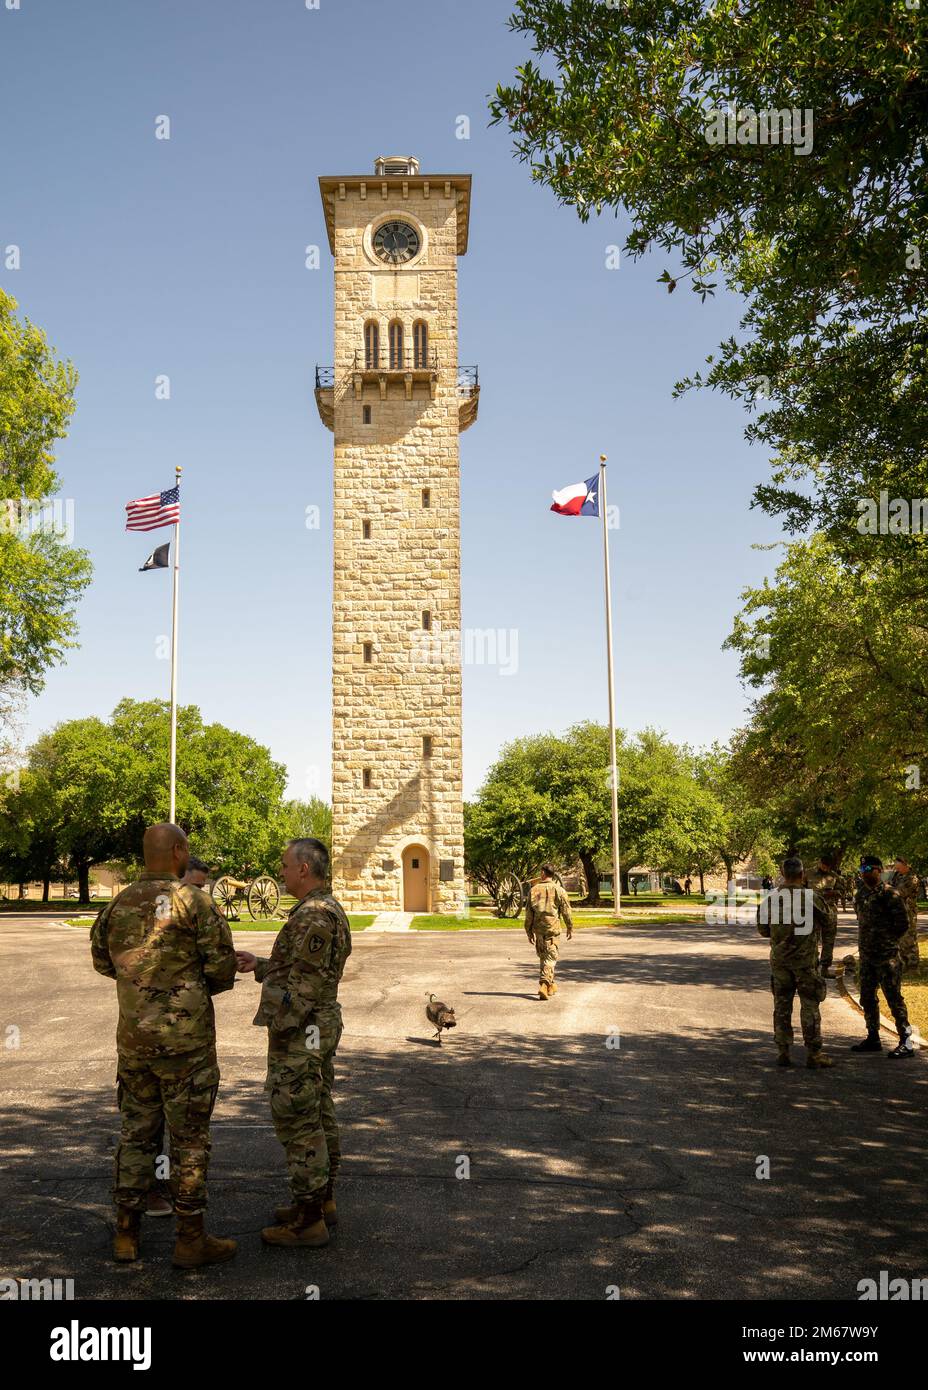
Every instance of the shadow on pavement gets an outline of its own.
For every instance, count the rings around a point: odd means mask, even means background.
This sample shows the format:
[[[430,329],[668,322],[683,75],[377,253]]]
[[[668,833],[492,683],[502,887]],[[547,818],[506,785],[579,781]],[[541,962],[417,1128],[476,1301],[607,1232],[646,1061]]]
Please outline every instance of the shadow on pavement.
[[[724,1033],[691,1028],[679,1035],[609,1038],[603,1034],[454,1036],[440,1048],[383,1046],[346,1036],[337,1091],[345,1157],[340,1190],[341,1233],[324,1252],[268,1251],[258,1239],[272,1204],[286,1196],[282,1155],[273,1134],[254,1056],[227,1057],[214,1126],[210,1219],[218,1233],[239,1235],[240,1255],[216,1271],[186,1275],[170,1270],[171,1222],[145,1222],[144,1259],[121,1269],[109,1263],[109,1175],[116,1123],[114,1093],[108,1086],[23,1100],[4,1137],[6,1199],[0,1212],[1,1275],[75,1278],[77,1296],[303,1298],[306,1285],[317,1284],[323,1298],[604,1298],[611,1284],[626,1298],[856,1298],[856,1281],[886,1268],[892,1276],[924,1274],[924,1123],[928,1078],[920,1060],[902,1071],[881,1057],[841,1056],[833,1073],[777,1072],[769,1032],[741,1028]],[[686,958],[618,962],[623,979],[673,969],[686,980]],[[602,962],[574,961],[563,982],[594,976]],[[770,1179],[755,1176],[766,1156]]]

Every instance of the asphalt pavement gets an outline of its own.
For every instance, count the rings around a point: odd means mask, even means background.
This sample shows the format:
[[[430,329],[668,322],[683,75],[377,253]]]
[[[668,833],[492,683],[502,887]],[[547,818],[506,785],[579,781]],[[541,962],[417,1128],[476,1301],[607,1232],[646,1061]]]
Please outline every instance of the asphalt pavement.
[[[825,1041],[839,1064],[830,1072],[808,1072],[800,1044],[794,1071],[776,1070],[766,949],[751,927],[702,925],[583,929],[562,945],[556,997],[538,1001],[536,959],[521,930],[357,935],[342,987],[345,1033],[338,1059],[336,1092],[344,1149],[337,1237],[321,1252],[263,1248],[259,1235],[274,1203],[287,1199],[284,1165],[263,1093],[264,1033],[251,1025],[259,990],[250,976],[216,1000],[222,1082],[214,1118],[209,1223],[241,1242],[235,1261],[214,1270],[185,1273],[171,1269],[172,1221],[145,1219],[142,1260],[127,1267],[112,1264],[110,1186],[115,1135],[115,989],[91,967],[86,930],[6,917],[0,923],[0,1113],[3,1123],[0,1276],[73,1279],[75,1297],[303,1299],[315,1286],[323,1299],[604,1299],[611,1288],[624,1299],[855,1299],[862,1278],[924,1277],[927,1053],[905,1062],[848,1052],[863,1023],[832,985],[822,1013]],[[429,991],[456,1007],[460,1026],[438,1047],[424,1014]],[[272,934],[236,931],[236,944],[267,955]],[[854,944],[850,919],[843,915],[837,956]]]

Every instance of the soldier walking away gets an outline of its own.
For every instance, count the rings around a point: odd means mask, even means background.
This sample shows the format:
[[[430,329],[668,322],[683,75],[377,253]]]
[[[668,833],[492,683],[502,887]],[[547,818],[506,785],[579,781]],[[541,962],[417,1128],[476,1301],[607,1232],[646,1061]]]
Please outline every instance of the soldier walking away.
[[[822,976],[835,977],[835,972],[832,965],[838,922],[838,872],[827,856],[821,855],[818,861],[817,868],[806,872],[805,877],[807,885],[820,895],[825,907],[826,915],[821,927],[820,956],[819,969]]]
[[[882,1048],[879,1035],[880,1021],[877,988],[881,988],[895,1022],[900,1042],[888,1055],[895,1060],[914,1056],[912,1032],[901,988],[902,967],[898,948],[909,927],[909,920],[902,897],[896,889],[882,882],[883,862],[875,855],[861,860],[860,871],[861,882],[855,898],[859,925],[860,999],[867,1027],[867,1037],[851,1049],[860,1052],[881,1052]]]
[[[117,1095],[122,1124],[115,1162],[116,1232],[112,1254],[123,1263],[138,1258],[141,1217],[147,1202],[166,1121],[171,1143],[171,1187],[178,1228],[172,1263],[184,1269],[225,1261],[235,1255],[236,1241],[211,1237],[204,1232],[211,1118],[219,1083],[212,995],[233,988],[237,963],[229,927],[205,892],[180,883],[188,862],[187,835],[176,825],[162,822],[146,829],[143,842],[145,871],[100,912],[90,933],[94,969],[116,981],[119,1016],[117,1030]]]
[[[782,863],[782,886],[762,898],[757,909],[757,925],[760,936],[770,939],[771,988],[774,999],[774,1034],[778,1052],[777,1066],[791,1067],[790,1049],[793,1039],[792,1011],[795,994],[799,995],[801,1025],[808,1069],[827,1068],[834,1065],[833,1060],[822,1050],[820,1004],[826,996],[827,986],[818,968],[818,940],[827,925],[827,909],[819,893],[812,890],[812,921],[807,920],[803,862],[799,857],[791,856]]]
[[[920,962],[917,930],[918,902],[920,888],[919,879],[904,856],[898,856],[895,861],[895,867],[887,882],[902,896],[908,917],[908,928],[899,945],[899,954],[903,970],[917,970]]]
[[[539,958],[540,975],[538,998],[549,999],[557,990],[554,977],[558,951],[558,937],[560,933],[560,919],[564,922],[568,941],[572,938],[572,919],[567,894],[556,880],[554,867],[547,863],[541,868],[542,879],[531,887],[526,908],[525,928],[529,941],[534,944]]]
[[[329,866],[329,852],[319,839],[292,840],[283,854],[282,872],[286,888],[297,900],[275,941],[270,958],[259,958],[248,952],[237,952],[239,971],[254,972],[263,989],[254,1024],[268,1029],[268,1063],[266,1084],[275,1131],[285,1151],[294,1205],[275,1209],[276,1225],[262,1229],[263,1242],[277,1246],[321,1247],[329,1243],[328,1230],[338,1223],[334,1192],[341,1154],[340,1137],[332,1095],[336,1052],[343,1028],[337,989],[352,948],[350,925],[342,906],[326,888]]]

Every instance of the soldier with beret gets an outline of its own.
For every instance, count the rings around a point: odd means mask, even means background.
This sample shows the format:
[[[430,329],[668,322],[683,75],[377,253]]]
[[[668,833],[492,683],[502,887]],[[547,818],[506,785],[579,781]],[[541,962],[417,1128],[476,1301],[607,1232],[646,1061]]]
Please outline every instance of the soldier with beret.
[[[902,897],[895,889],[882,881],[883,863],[878,856],[867,856],[860,863],[861,882],[855,897],[859,926],[860,1000],[867,1026],[867,1038],[852,1047],[857,1052],[881,1052],[882,1048],[879,1034],[880,1022],[877,988],[881,988],[897,1027],[900,1043],[888,1055],[895,1060],[914,1056],[914,1048],[910,1045],[912,1032],[901,988],[902,966],[898,948],[910,925]]]

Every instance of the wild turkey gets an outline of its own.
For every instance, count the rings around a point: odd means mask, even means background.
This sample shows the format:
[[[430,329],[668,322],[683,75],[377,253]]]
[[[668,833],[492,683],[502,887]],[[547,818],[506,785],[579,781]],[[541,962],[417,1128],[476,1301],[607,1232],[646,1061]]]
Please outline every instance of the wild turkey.
[[[456,1026],[455,1010],[444,1003],[436,1000],[434,994],[429,994],[430,1001],[426,1008],[427,1018],[437,1030],[436,1036],[440,1046],[442,1029],[450,1029]]]

